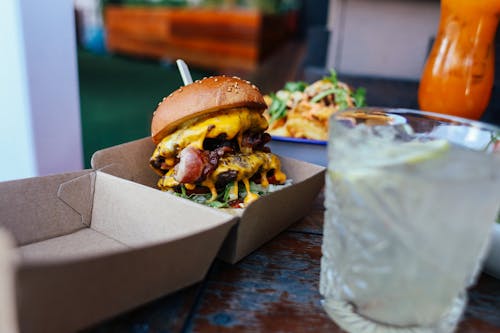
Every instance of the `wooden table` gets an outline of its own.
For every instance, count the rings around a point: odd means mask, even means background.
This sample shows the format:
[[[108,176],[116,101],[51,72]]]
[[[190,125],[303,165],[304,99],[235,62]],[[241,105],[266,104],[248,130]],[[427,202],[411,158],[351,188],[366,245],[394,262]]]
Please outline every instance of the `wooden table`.
[[[335,323],[330,320],[322,309],[318,289],[320,269],[323,215],[323,196],[321,193],[316,200],[310,214],[268,243],[235,265],[231,265],[218,261],[214,263],[207,277],[203,282],[162,298],[152,303],[85,331],[85,333],[116,332],[146,333],[177,332],[343,332]],[[462,321],[457,331],[461,333],[500,332],[500,281],[483,273],[474,287],[469,290],[469,302]]]

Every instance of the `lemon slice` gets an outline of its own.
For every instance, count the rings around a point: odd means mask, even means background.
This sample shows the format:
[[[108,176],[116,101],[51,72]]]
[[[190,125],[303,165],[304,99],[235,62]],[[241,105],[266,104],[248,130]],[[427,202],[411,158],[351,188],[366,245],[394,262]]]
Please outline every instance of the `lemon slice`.
[[[405,163],[413,164],[418,163],[438,157],[450,149],[450,143],[446,140],[434,140],[432,141],[421,142],[419,141],[413,141],[406,143],[402,144],[400,148],[405,150],[399,153],[399,157],[398,159]]]
[[[371,175],[374,176],[379,173],[377,170],[400,165],[415,165],[427,161],[433,160],[442,156],[449,151],[451,144],[446,140],[439,139],[427,141],[391,142],[382,142],[372,143],[360,148],[356,155],[357,160],[351,160],[338,164],[334,163],[333,169],[330,169],[330,175],[333,179],[346,177],[354,179]]]
[[[365,162],[367,167],[381,167],[402,164],[415,164],[436,158],[442,155],[450,149],[450,143],[446,140],[440,140],[424,141],[414,141],[398,143],[381,146],[379,151],[371,156],[365,156]]]

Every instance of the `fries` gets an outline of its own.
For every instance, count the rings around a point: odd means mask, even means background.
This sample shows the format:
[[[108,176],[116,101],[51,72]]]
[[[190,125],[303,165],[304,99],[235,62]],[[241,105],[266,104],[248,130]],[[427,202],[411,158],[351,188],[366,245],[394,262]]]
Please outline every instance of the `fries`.
[[[319,140],[327,140],[328,136],[328,120],[331,115],[336,112],[351,107],[358,107],[365,106],[365,88],[360,88],[354,90],[346,84],[338,80],[335,71],[331,70],[329,76],[315,82],[310,85],[304,82],[288,82],[283,89],[265,96],[263,96],[269,108],[264,113],[270,125],[268,131],[271,135]]]

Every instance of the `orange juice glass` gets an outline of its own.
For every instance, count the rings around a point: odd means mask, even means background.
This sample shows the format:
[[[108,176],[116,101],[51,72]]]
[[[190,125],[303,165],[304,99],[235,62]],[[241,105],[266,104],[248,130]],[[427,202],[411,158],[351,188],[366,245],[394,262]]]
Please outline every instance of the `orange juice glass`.
[[[500,0],[441,0],[441,15],[437,37],[422,74],[418,94],[419,105],[422,110],[430,111],[473,119],[479,119],[487,107],[490,99],[494,77],[494,41],[500,13]]]

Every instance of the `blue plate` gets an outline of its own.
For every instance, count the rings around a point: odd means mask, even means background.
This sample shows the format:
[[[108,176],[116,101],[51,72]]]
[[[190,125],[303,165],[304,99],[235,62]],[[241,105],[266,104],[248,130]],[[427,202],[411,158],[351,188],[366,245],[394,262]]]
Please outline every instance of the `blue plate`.
[[[321,145],[326,146],[328,141],[320,140],[307,139],[299,138],[285,137],[279,136],[272,136],[272,140],[287,142],[298,143],[304,143],[308,144]]]
[[[323,166],[327,166],[327,141],[319,140],[315,140],[276,136],[272,136],[272,140],[268,145],[272,152],[281,156],[289,157],[315,164]]]

